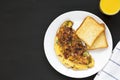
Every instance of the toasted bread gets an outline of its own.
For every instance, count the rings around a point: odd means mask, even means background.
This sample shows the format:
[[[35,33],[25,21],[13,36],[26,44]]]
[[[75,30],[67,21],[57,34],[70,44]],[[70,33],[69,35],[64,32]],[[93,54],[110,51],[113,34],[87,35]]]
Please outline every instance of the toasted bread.
[[[107,48],[108,46],[107,39],[106,38],[105,31],[101,33],[97,38],[91,47],[87,46],[87,49],[91,50],[101,48]],[[104,24],[101,24],[101,26],[104,26]]]
[[[89,16],[87,16],[84,20],[80,26],[76,31],[76,33],[80,39],[84,41],[90,48],[94,42],[99,35],[106,29],[98,23],[95,19]]]

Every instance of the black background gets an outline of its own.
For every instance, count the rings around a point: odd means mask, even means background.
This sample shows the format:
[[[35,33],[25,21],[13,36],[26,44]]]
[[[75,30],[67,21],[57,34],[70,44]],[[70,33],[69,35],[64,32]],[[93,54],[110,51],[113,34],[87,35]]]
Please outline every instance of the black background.
[[[120,39],[120,12],[116,15],[112,16],[107,16],[102,14],[99,9],[99,0],[47,0],[19,0],[21,1],[15,0],[14,1],[8,0],[0,0],[0,50],[0,80],[77,80],[79,79],[75,79],[64,76],[57,72],[51,67],[46,58],[45,55],[43,46],[44,38],[45,33],[50,23],[59,15],[69,11],[77,10],[81,10],[88,11],[95,14],[101,18],[108,26],[111,32],[113,39],[114,47]],[[78,80],[92,80],[95,76],[94,74],[93,76]]]

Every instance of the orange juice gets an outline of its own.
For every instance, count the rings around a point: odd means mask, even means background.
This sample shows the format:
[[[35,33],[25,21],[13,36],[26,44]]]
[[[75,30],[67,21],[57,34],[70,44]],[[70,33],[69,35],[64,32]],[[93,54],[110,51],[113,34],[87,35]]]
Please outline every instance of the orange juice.
[[[101,0],[100,3],[100,8],[103,13],[107,15],[113,15],[119,12],[120,10],[120,0]]]

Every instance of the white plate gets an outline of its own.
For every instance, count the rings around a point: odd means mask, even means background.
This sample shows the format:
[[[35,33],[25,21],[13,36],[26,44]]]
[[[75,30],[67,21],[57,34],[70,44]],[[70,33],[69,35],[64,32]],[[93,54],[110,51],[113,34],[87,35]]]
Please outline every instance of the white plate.
[[[46,56],[49,62],[54,69],[60,73],[66,76],[76,78],[82,78],[90,76],[96,73],[102,69],[105,65],[109,59],[111,55],[112,51],[112,45],[113,47],[111,34],[110,32],[107,26],[108,25],[105,25],[106,29],[105,31],[107,39],[108,44],[108,48],[95,50],[90,51],[90,53],[94,59],[95,61],[95,66],[92,68],[85,70],[79,71],[81,70],[77,71],[70,69],[67,68],[62,64],[61,63],[58,59],[55,53],[54,48],[54,40],[56,33],[56,32],[62,23],[67,20],[70,20],[74,22],[73,28],[76,29],[77,29],[85,18],[86,16],[90,16],[92,17],[100,23],[104,23],[105,24],[100,18],[93,14],[85,11],[71,11],[66,13],[65,13],[59,16],[51,23],[46,32],[44,40],[44,48]]]

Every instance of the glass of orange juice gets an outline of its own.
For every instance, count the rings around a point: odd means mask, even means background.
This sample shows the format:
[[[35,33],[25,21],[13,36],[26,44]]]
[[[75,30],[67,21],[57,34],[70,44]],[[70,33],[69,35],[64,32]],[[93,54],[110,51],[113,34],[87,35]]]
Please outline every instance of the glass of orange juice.
[[[117,14],[120,10],[120,0],[100,0],[100,9],[104,14],[109,15],[113,15]]]

